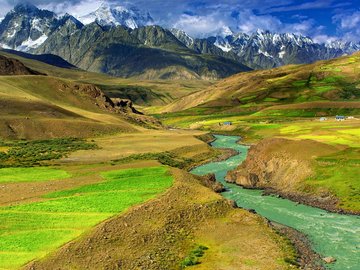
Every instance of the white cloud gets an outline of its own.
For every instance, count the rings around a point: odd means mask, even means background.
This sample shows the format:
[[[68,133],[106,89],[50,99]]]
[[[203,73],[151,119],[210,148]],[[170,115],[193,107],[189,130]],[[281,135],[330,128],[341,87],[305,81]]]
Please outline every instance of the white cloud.
[[[199,37],[205,37],[211,35],[215,35],[222,34],[223,30],[227,28],[228,24],[219,18],[218,14],[215,13],[205,16],[189,15],[185,14],[181,15],[179,19],[173,26],[175,28],[181,29],[188,33],[190,36]]]
[[[359,42],[360,30],[360,11],[354,11],[352,12],[345,12],[336,14],[333,18],[333,22],[337,24],[338,28],[338,31],[344,40],[351,41]]]
[[[329,36],[325,34],[319,34],[321,35],[317,35],[313,37],[313,40],[317,43],[330,43],[335,41],[339,38],[337,38],[333,36]]]
[[[321,9],[332,8],[336,7],[337,8],[351,5],[351,3],[347,2],[339,3],[339,1],[335,0],[315,0],[307,2],[303,1],[292,1],[286,5],[278,5],[275,7],[271,7],[267,9],[265,9],[267,13],[274,12],[295,11],[305,10],[316,9]],[[297,3],[299,2],[304,2],[302,3]]]
[[[72,3],[68,1],[58,2],[50,2],[46,4],[43,4],[39,5],[39,8],[50,10],[51,10],[58,14],[62,15],[63,14],[68,13],[76,17],[80,17],[81,16],[86,15],[94,11],[100,6],[103,1],[99,0],[83,0],[83,1]]]
[[[343,29],[352,29],[359,26],[360,24],[360,11],[355,11],[354,13],[350,14],[339,14],[334,16],[334,21],[340,23],[340,27]]]
[[[237,24],[237,30],[241,32],[247,33],[249,34],[254,32],[258,29],[268,30],[273,31],[277,31],[281,29],[282,23],[279,19],[270,15],[261,15],[259,16],[254,14],[253,11],[249,10],[244,10],[239,12]]]
[[[292,23],[285,23],[276,17],[271,15],[257,15],[251,10],[244,10],[239,13],[238,18],[237,25],[236,29],[241,32],[244,32],[249,34],[254,32],[258,29],[267,30],[274,32],[285,33],[291,33],[308,36],[311,31],[312,34],[321,33],[322,31],[322,27],[315,27],[316,22],[311,19],[301,20],[300,22]],[[316,33],[314,31],[315,28]]]
[[[317,23],[312,19],[299,19],[299,21],[294,23],[285,23],[275,16],[269,15],[256,15],[253,10],[246,9],[238,11],[237,17],[233,17],[227,14],[215,12],[205,16],[183,14],[179,18],[172,26],[173,27],[181,29],[185,31],[192,36],[197,37],[205,37],[211,35],[216,35],[220,33],[228,26],[234,32],[240,32],[250,34],[254,33],[257,29],[268,30],[272,32],[285,33],[292,33],[300,35],[315,37],[316,36],[318,40],[324,39],[325,34],[324,33],[325,27],[317,25]]]

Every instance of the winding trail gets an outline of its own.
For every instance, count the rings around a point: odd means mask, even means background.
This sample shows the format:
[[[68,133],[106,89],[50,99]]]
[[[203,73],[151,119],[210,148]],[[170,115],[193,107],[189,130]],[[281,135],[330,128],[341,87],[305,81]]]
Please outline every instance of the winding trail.
[[[221,162],[212,162],[196,168],[192,172],[193,174],[202,175],[214,173],[218,181],[225,185],[228,190],[221,195],[227,198],[236,201],[239,206],[248,209],[254,209],[260,215],[270,220],[287,226],[295,229],[306,235],[311,242],[313,249],[323,257],[333,256],[337,261],[333,264],[325,266],[329,269],[340,270],[360,270],[360,216],[345,215],[330,213],[320,209],[304,205],[300,205],[292,201],[271,196],[263,196],[262,191],[256,190],[249,190],[233,184],[225,183],[225,177],[227,172],[234,169],[246,159],[248,147],[237,143],[241,137],[233,136],[226,136],[216,135],[216,141],[212,143],[212,147],[217,148],[231,148],[239,152],[239,154]]]

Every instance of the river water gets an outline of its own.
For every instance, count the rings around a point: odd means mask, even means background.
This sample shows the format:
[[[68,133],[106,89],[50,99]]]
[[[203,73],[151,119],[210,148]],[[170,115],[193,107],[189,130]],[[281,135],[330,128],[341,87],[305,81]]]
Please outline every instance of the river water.
[[[228,171],[235,169],[238,165],[244,161],[247,155],[248,147],[237,143],[241,137],[216,135],[216,141],[212,143],[212,147],[217,148],[231,148],[239,152],[239,154],[230,158],[226,161],[209,163],[191,170],[193,174],[202,175],[214,173],[218,181],[225,185],[228,191],[221,194],[226,198],[236,201],[239,206],[248,209],[255,209],[258,214],[268,219],[295,229],[308,236],[314,250],[322,256],[325,257],[331,256],[337,259],[336,263],[325,266],[329,269],[343,270],[347,269],[356,270],[360,270],[360,216],[343,215],[332,213],[316,208],[295,203],[289,200],[279,198],[272,196],[262,196],[262,191],[245,189],[233,184],[229,184],[225,182],[225,176]]]

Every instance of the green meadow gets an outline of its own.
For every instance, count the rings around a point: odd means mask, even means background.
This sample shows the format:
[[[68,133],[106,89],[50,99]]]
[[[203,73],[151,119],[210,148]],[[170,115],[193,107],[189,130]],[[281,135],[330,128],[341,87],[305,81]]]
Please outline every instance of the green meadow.
[[[48,194],[44,196],[42,201],[11,206],[0,207],[0,269],[17,269],[31,260],[42,258],[62,245],[78,237],[97,224],[122,212],[134,205],[139,204],[154,197],[171,186],[173,179],[165,166],[147,168],[118,170],[100,173],[105,181],[98,183]]]
[[[4,168],[0,169],[0,183],[15,182],[30,182],[47,181],[63,179],[71,177],[69,173],[63,170],[56,169],[47,167],[30,167],[28,168]]]
[[[338,153],[328,156],[317,158],[315,164],[315,174],[306,181],[306,183],[310,189],[320,190],[324,188],[328,189],[340,199],[339,206],[344,209],[360,211],[360,183],[359,179],[360,171],[360,148],[347,148],[347,149]]]

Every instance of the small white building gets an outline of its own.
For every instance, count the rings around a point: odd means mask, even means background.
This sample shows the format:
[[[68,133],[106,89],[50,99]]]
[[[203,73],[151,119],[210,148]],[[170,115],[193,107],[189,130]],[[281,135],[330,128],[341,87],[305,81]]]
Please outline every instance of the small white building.
[[[337,120],[335,121],[345,121],[346,117],[345,119],[345,116],[341,116],[337,115],[335,119]]]

